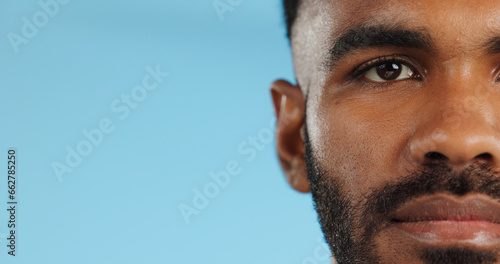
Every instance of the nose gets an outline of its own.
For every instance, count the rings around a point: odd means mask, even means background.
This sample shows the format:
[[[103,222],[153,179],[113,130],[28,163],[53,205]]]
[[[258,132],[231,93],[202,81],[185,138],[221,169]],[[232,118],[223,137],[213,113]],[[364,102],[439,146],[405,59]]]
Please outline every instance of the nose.
[[[478,109],[479,104],[475,104],[473,100],[469,97],[468,103],[460,102],[456,102],[452,105],[438,106],[423,119],[420,122],[410,141],[410,152],[413,160],[421,165],[433,162],[444,162],[457,167],[464,167],[473,162],[481,162],[486,163],[492,166],[498,164],[500,157],[500,134],[496,127],[492,123],[492,119],[488,112],[483,109]]]

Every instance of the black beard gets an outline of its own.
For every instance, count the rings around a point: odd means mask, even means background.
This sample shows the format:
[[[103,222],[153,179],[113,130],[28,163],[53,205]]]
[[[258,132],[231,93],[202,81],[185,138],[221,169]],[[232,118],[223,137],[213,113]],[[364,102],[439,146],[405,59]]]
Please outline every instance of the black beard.
[[[483,251],[462,247],[450,247],[446,248],[425,248],[419,257],[426,263],[431,264],[468,264],[472,263],[489,264],[493,264],[497,261],[498,255],[498,251]]]
[[[458,173],[445,162],[430,164],[419,170],[402,177],[400,181],[387,183],[368,194],[362,202],[356,202],[350,197],[342,192],[343,186],[339,180],[344,175],[328,175],[315,158],[306,127],[305,131],[306,167],[311,191],[322,229],[333,255],[339,264],[372,264],[380,263],[380,257],[376,252],[377,246],[374,240],[378,233],[386,228],[391,224],[389,216],[403,204],[419,197],[440,193],[448,193],[458,196],[474,193],[484,194],[496,199],[500,199],[500,179],[498,173],[485,164],[474,163]],[[425,263],[432,264],[436,263],[445,264],[458,263],[477,264],[491,264],[497,262],[499,250],[481,250],[465,247],[430,247],[421,249],[418,257]]]

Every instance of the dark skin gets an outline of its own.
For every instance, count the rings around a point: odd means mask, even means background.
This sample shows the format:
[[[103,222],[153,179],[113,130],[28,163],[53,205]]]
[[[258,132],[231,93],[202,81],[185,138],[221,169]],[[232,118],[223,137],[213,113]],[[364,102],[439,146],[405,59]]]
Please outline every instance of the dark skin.
[[[342,193],[349,196],[354,204],[363,204],[373,191],[388,183],[400,181],[409,174],[435,162],[445,164],[458,173],[471,164],[480,163],[497,170],[500,159],[500,32],[500,1],[449,0],[425,0],[415,1],[303,0],[292,34],[292,46],[297,86],[281,79],[270,86],[277,119],[277,149],[280,162],[290,186],[301,192],[310,192],[310,187],[306,169],[304,135],[306,126],[315,159],[331,179],[340,183]],[[453,246],[481,250],[500,249],[499,239],[487,239],[474,235],[474,239],[461,239],[460,229],[451,235],[429,240],[420,240],[405,233],[394,223],[394,214],[388,221],[391,225],[375,235],[376,251],[381,263],[425,263],[415,248]],[[498,200],[482,193],[471,192],[461,196],[443,192],[428,197],[444,197],[461,205],[472,206],[467,199],[476,199],[498,205]],[[366,45],[348,41],[339,47],[339,39],[354,29],[358,29],[358,37],[370,38]],[[384,33],[390,39],[395,37],[412,40],[394,43],[383,38]],[[414,201],[425,202],[425,197],[416,197]],[[382,33],[375,36],[369,35],[374,31]],[[401,207],[396,213],[410,209]],[[487,210],[498,210],[495,205]]]

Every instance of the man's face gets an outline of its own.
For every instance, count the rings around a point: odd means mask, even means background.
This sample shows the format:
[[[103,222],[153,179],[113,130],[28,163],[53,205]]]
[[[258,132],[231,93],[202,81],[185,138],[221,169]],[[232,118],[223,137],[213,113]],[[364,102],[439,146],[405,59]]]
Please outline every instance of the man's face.
[[[500,1],[444,0],[399,1],[387,0],[303,0],[292,34],[292,47],[298,86],[280,81],[273,84],[272,92],[278,118],[277,147],[280,160],[289,181],[296,190],[312,192],[326,239],[339,263],[500,263],[500,177],[498,173],[500,157]]]

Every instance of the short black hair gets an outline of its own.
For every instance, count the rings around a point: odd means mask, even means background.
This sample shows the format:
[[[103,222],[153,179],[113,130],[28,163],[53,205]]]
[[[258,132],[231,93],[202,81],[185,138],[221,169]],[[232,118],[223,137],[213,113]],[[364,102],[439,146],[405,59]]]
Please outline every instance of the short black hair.
[[[291,38],[291,30],[298,13],[299,3],[300,5],[300,0],[283,0],[284,13],[287,30],[287,35],[290,40]]]

